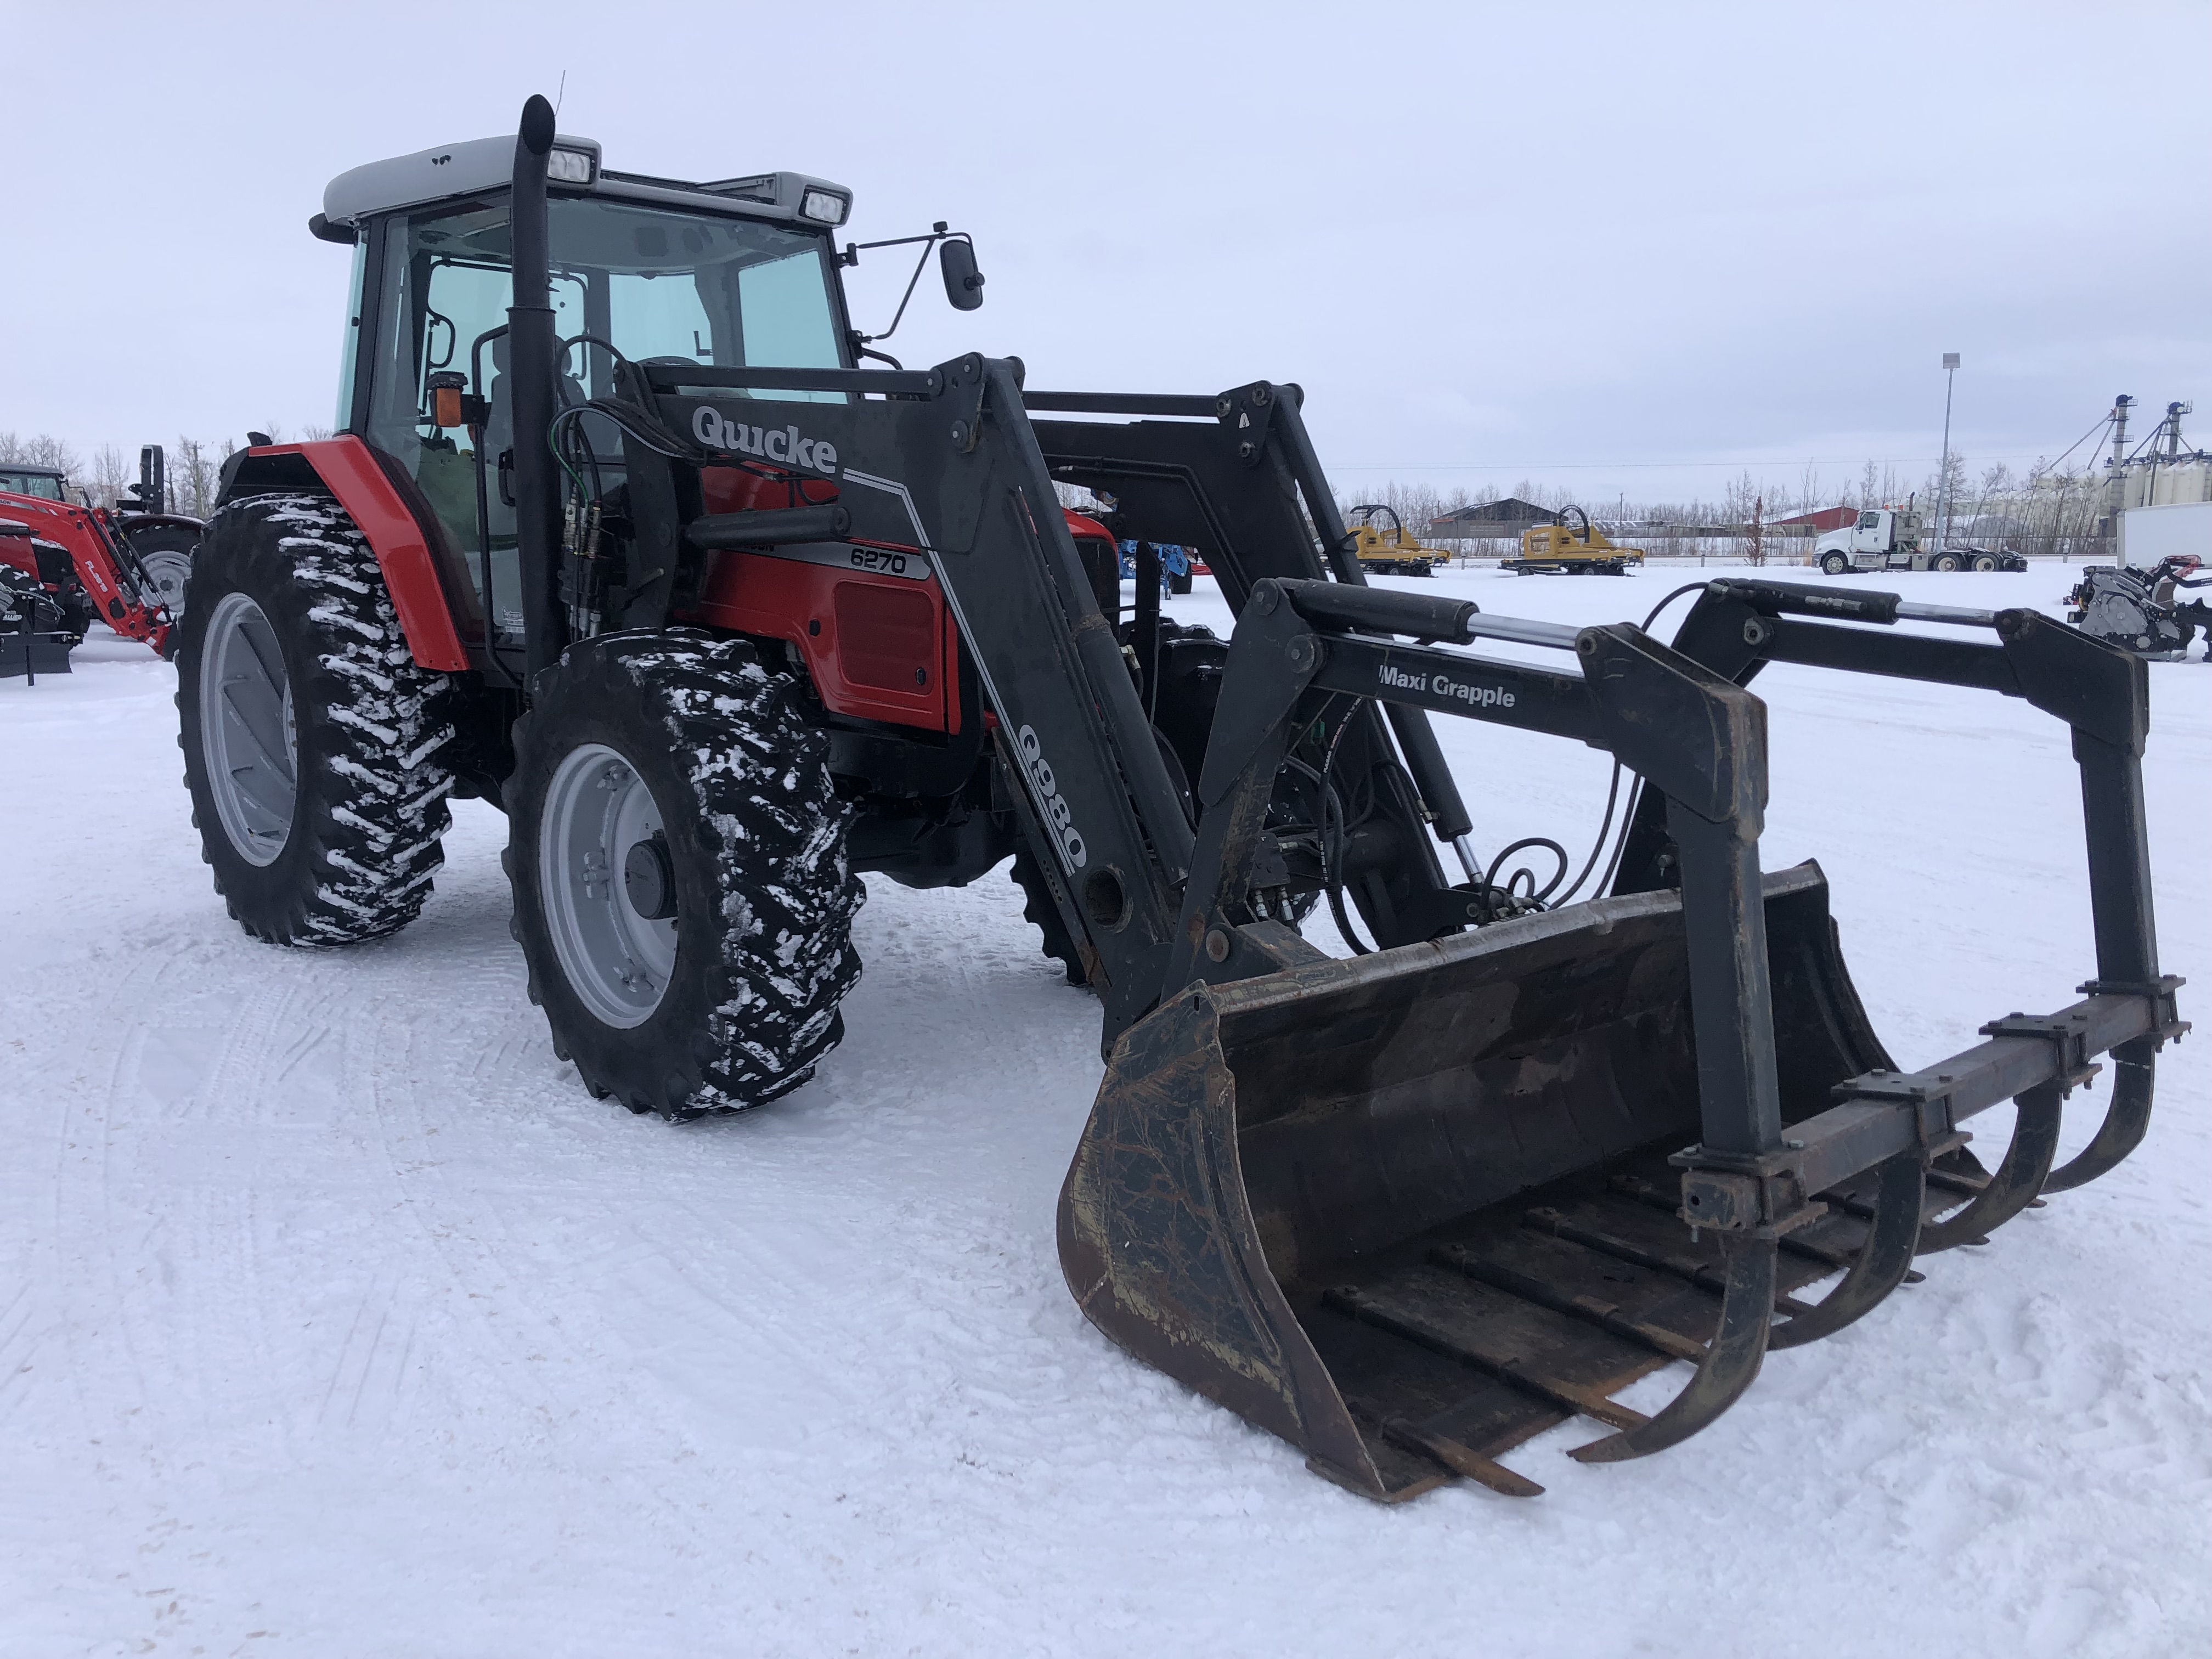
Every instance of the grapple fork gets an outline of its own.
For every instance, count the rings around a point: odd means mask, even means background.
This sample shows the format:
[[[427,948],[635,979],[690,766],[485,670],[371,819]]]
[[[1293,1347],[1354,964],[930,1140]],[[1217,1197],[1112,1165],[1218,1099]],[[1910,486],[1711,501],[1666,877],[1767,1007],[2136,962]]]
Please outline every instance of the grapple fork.
[[[2141,1137],[2156,1046],[2181,1030],[2152,939],[2138,772],[2142,731],[2141,666],[2021,612],[1922,617],[1994,629],[1996,647],[1834,624],[1916,619],[1894,597],[1715,582],[1670,650],[1626,626],[1580,631],[1480,615],[1466,604],[1289,581],[1260,584],[1239,624],[1199,791],[1202,813],[1167,995],[1119,1041],[1062,1194],[1062,1263],[1085,1316],[1120,1345],[1304,1449],[1316,1468],[1367,1495],[1395,1501],[1461,1475],[1513,1496],[1541,1489],[1497,1461],[1516,1443],[1577,1414],[1615,1431],[1574,1452],[1584,1462],[1617,1462],[1674,1445],[1718,1418],[1752,1384],[1769,1349],[1802,1346],[1857,1321],[1910,1278],[1914,1256],[1981,1238],[2050,1188],[2062,1099],[2117,1048],[2122,1082],[2103,1131],[2068,1170],[2106,1168]],[[1981,686],[2021,696],[2070,721],[2083,771],[2100,978],[2057,1016],[1993,1021],[1980,1045],[1920,1072],[1898,1071],[1870,1029],[1844,964],[1817,866],[1761,875],[1756,849],[1765,788],[1763,708],[1743,685],[1772,658]],[[1642,779],[1617,890],[1604,898],[1341,961],[1241,908],[1267,793],[1290,732],[1347,693],[1574,737],[1611,751]],[[1388,639],[1467,643],[1488,635],[1573,650],[1579,676]],[[2020,1103],[2014,1141],[1993,1176],[1972,1160],[1963,1120],[2008,1097]],[[1674,1401],[1648,1419],[1611,1398],[1631,1381],[1680,1359],[1696,1369]],[[1820,1301],[1800,1293],[1843,1269]]]

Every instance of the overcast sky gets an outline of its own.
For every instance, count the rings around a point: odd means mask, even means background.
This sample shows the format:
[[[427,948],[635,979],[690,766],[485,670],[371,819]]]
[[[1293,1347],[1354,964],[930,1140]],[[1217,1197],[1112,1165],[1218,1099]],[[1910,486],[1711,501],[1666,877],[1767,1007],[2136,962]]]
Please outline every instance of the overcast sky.
[[[1601,499],[1712,496],[1741,469],[1793,485],[1809,459],[1835,489],[1869,456],[1922,475],[1937,453],[1947,349],[1963,353],[1953,435],[1972,466],[2056,455],[2125,391],[2150,405],[2212,393],[2211,3],[1593,5],[839,4],[831,0],[705,0],[691,4],[124,6],[6,0],[9,227],[0,244],[0,428],[120,445],[330,422],[349,255],[305,232],[330,176],[367,160],[513,129],[525,96],[564,87],[562,130],[600,140],[611,167],[700,179],[788,167],[849,183],[860,238],[906,234],[943,217],[975,234],[989,303],[963,316],[926,288],[892,347],[912,365],[975,349],[1023,356],[1038,387],[1202,392],[1263,377],[1302,382],[1323,460],[1342,491],[1395,477],[1474,488],[1534,477]],[[850,275],[860,325],[887,321],[903,271],[879,255]]]

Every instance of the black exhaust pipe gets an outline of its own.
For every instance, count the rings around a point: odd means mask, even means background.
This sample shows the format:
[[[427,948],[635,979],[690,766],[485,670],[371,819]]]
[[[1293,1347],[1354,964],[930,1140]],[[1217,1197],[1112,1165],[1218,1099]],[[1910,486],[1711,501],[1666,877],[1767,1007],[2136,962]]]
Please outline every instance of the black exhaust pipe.
[[[138,511],[152,514],[166,514],[168,510],[164,449],[160,445],[145,445],[141,450]]]
[[[557,408],[555,389],[556,341],[550,292],[547,158],[555,138],[555,111],[543,95],[532,95],[522,112],[514,161],[513,191],[513,303],[508,311],[517,526],[528,678],[558,662],[568,641],[565,613],[559,599],[558,483],[547,434]]]

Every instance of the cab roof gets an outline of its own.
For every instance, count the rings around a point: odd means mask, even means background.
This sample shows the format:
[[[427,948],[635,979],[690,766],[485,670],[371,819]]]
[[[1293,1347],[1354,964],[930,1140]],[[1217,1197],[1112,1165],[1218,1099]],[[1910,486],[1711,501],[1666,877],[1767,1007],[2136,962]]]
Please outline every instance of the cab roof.
[[[450,198],[489,193],[511,185],[516,139],[510,134],[441,146],[354,167],[333,179],[325,188],[322,217],[333,226],[354,226],[377,214]],[[844,219],[849,219],[852,192],[848,187],[807,175],[775,172],[702,183],[606,171],[600,165],[601,145],[589,138],[559,134],[553,149],[590,158],[585,183],[554,176],[551,189],[681,209],[742,213],[749,217],[774,221],[800,221],[800,204],[809,190],[830,191],[847,204]],[[805,223],[834,229],[811,219]]]

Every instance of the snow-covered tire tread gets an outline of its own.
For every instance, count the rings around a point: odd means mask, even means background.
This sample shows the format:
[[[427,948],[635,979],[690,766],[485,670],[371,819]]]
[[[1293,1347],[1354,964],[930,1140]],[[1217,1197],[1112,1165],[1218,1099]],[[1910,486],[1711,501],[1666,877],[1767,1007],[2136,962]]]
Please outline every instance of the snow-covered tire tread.
[[[678,1121],[758,1107],[802,1086],[844,1033],[840,1005],[861,975],[850,931],[866,890],[850,867],[845,844],[853,811],[831,785],[827,735],[807,723],[793,677],[763,667],[749,643],[690,635],[607,635],[574,647],[535,685],[532,708],[517,725],[514,827],[504,858],[516,900],[512,927],[530,965],[529,996],[546,1012],[556,1046],[594,1095]],[[611,729],[583,730],[578,720],[611,720],[620,709],[636,736],[613,745],[633,758],[652,783],[678,866],[679,948],[676,977],[653,1017],[634,1031],[616,1031],[593,1019],[563,984],[537,890],[536,846],[545,787],[561,757],[583,741],[614,739]]]
[[[387,936],[415,920],[431,892],[451,815],[447,801],[455,779],[441,757],[456,733],[448,709],[450,677],[416,665],[373,549],[342,506],[326,495],[275,494],[246,496],[221,507],[211,522],[195,563],[182,634],[178,707],[195,824],[231,916],[250,933],[272,944],[338,946]],[[198,651],[215,600],[232,590],[252,596],[277,630],[292,685],[299,801],[287,846],[274,865],[258,869],[232,855],[206,794],[198,742]]]

